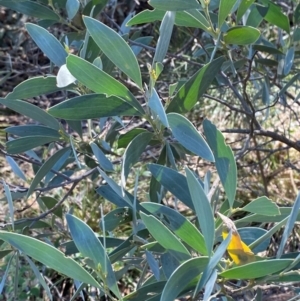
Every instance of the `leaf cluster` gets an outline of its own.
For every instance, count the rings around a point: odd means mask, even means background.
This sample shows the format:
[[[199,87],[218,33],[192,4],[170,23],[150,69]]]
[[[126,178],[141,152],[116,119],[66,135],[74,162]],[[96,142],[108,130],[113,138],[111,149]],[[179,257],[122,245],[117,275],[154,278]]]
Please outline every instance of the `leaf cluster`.
[[[0,232],[1,246],[1,257],[7,260],[6,270],[0,284],[0,292],[4,293],[5,284],[13,267],[17,284],[20,256],[26,260],[49,299],[53,300],[52,292],[38,268],[39,263],[73,280],[76,288],[72,300],[93,287],[100,297],[107,296],[112,300],[155,300],[172,301],[179,297],[189,300],[209,300],[218,297],[231,301],[236,293],[249,292],[260,301],[259,285],[280,284],[299,281],[299,253],[284,253],[284,248],[295,225],[299,221],[300,193],[291,207],[279,207],[266,196],[260,196],[244,204],[237,197],[237,161],[249,151],[249,144],[259,136],[271,137],[298,151],[300,147],[295,141],[263,127],[265,120],[256,113],[269,110],[280,99],[285,102],[289,88],[297,84],[298,76],[294,62],[300,37],[297,25],[291,27],[289,20],[280,5],[267,0],[199,0],[149,0],[153,10],[145,10],[135,15],[130,13],[120,26],[110,19],[112,27],[98,19],[108,3],[104,0],[82,1],[77,0],[57,1],[0,1],[0,5],[40,19],[38,24],[26,23],[26,31],[50,61],[49,75],[32,77],[18,85],[4,98],[0,98],[0,104],[33,120],[30,124],[9,127],[5,129],[8,139],[2,151],[13,172],[24,184],[16,189],[4,179],[2,183],[9,210],[9,223],[3,224]],[[168,95],[162,98],[159,92],[160,80],[168,63],[169,51],[173,32],[176,27],[197,29],[207,40],[195,54],[191,63],[197,70],[187,79],[177,83],[167,82]],[[202,120],[203,133],[184,115],[203,103],[203,97],[215,99],[242,118],[241,124],[247,137],[240,150],[235,154],[222,133],[207,116]],[[98,195],[113,205],[113,209],[105,214],[102,207],[97,231],[85,222],[77,217],[71,203],[67,211],[66,202],[76,190],[76,186],[88,179]],[[20,198],[37,200],[40,215],[15,219],[15,201]],[[27,101],[32,97],[59,92],[65,93],[65,100],[45,110]],[[132,270],[138,270],[140,274],[136,289],[125,296],[117,283]],[[154,37],[144,36],[138,25],[160,21],[159,33],[154,50],[150,45]],[[285,226],[276,257],[267,257],[266,252],[272,236]],[[141,202],[139,187],[143,184],[139,172],[146,168],[151,180],[146,188],[147,201]],[[62,23],[70,29],[60,40],[47,29],[57,23]],[[261,24],[267,24],[276,30],[280,46],[269,42]],[[224,87],[233,93],[234,105],[212,95],[211,91],[223,91]],[[31,179],[26,176],[19,164],[20,160],[31,162],[36,175]],[[187,167],[189,158],[195,158],[210,168],[201,171]],[[248,96],[247,85],[256,85],[256,93],[261,99],[260,104]],[[130,227],[129,236],[116,237],[116,231],[126,225]],[[151,63],[147,62],[141,54],[144,49],[154,51]],[[59,200],[53,197],[53,191],[63,187],[67,189]],[[222,239],[223,220],[233,224]],[[293,16],[294,23],[299,24],[300,8],[298,4]],[[240,259],[247,253],[256,257],[249,263]],[[272,98],[272,84],[280,88],[277,98]],[[155,152],[154,156],[145,164],[143,155]],[[135,174],[134,188],[128,185],[128,179]],[[226,255],[226,249],[232,258],[238,258],[232,262]],[[265,223],[272,223],[272,227],[264,230]],[[18,296],[18,285],[14,286],[14,295]],[[136,125],[138,119],[147,127]],[[236,280],[237,289],[231,284]]]

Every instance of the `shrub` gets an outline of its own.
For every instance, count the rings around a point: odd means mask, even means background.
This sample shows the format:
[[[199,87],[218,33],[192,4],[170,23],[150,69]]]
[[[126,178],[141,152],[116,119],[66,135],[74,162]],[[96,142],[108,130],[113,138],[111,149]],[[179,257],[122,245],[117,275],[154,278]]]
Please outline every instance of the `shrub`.
[[[4,191],[9,207],[10,220],[0,232],[2,247],[1,256],[6,258],[6,269],[0,287],[2,291],[14,264],[17,284],[20,258],[26,260],[49,299],[53,299],[54,284],[48,285],[39,269],[43,267],[54,270],[73,280],[76,288],[72,300],[81,293],[92,294],[91,288],[95,288],[98,296],[107,296],[112,300],[174,300],[178,298],[208,300],[218,296],[228,301],[239,294],[261,295],[260,285],[298,281],[299,253],[284,253],[285,246],[298,218],[300,199],[299,194],[292,207],[280,207],[263,194],[244,204],[236,197],[237,183],[237,163],[255,144],[264,191],[268,195],[268,186],[260,157],[259,137],[269,137],[299,151],[299,144],[291,138],[263,127],[273,107],[294,110],[288,103],[289,89],[297,85],[298,75],[294,62],[299,35],[297,26],[290,26],[290,21],[279,6],[270,1],[200,0],[149,0],[154,10],[145,10],[135,15],[130,14],[120,26],[103,13],[111,27],[97,19],[105,9],[107,1],[88,1],[85,5],[77,0],[57,1],[42,2],[26,1],[18,2],[0,1],[2,5],[40,19],[38,24],[26,23],[26,31],[51,62],[49,75],[32,77],[18,85],[0,103],[10,109],[30,118],[31,123],[6,128],[8,139],[3,151],[15,175],[26,184],[15,189],[3,180]],[[202,123],[203,135],[185,115],[204,103],[204,99],[213,100],[221,104],[222,109],[239,115],[233,125],[244,128],[231,131],[246,135],[235,154],[221,133],[207,115]],[[172,42],[172,31],[177,26],[184,29],[195,28],[202,34],[201,48],[186,60],[192,67],[188,79],[180,78],[174,84],[168,75],[171,69],[165,56],[181,60],[175,52],[176,43]],[[91,228],[72,204],[65,206],[68,199],[80,191],[75,188],[90,184],[99,195],[112,204],[108,213],[102,205],[99,224]],[[143,35],[143,30],[133,25],[161,21],[153,58],[150,64],[145,55],[140,55],[142,49],[151,50],[152,37]],[[15,201],[20,198],[37,200],[40,213],[30,217],[17,218],[14,211]],[[65,100],[45,110],[25,100],[44,94],[63,93]],[[139,279],[134,291],[124,296],[118,284],[119,279],[127,277],[133,269],[139,271]],[[285,226],[275,258],[264,255],[269,245],[271,237]],[[69,26],[59,41],[47,28],[58,23]],[[35,173],[32,179],[27,178],[19,165],[20,159],[30,162]],[[201,161],[201,170],[187,168],[188,159]],[[168,95],[162,99],[159,92],[161,77],[168,88]],[[299,5],[292,16],[295,25],[299,20]],[[268,29],[276,30],[276,34],[263,29],[261,23],[268,24]],[[155,151],[154,155],[145,160],[141,156]],[[267,230],[260,226],[266,223],[273,223]],[[18,286],[14,285],[14,296],[19,295]],[[122,236],[115,234],[126,227]],[[136,125],[141,120],[147,127]]]

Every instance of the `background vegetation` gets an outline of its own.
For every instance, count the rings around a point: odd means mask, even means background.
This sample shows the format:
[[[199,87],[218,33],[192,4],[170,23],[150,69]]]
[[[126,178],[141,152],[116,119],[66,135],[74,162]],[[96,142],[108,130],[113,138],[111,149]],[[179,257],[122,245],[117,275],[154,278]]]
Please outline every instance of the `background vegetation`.
[[[299,205],[299,117],[298,71],[300,6],[296,1],[236,0],[153,0],[149,2],[96,0],[90,1],[1,1],[0,21],[4,24],[1,34],[2,94],[0,99],[3,127],[0,152],[3,191],[0,236],[3,273],[0,288],[2,299],[70,300],[208,300],[267,300],[267,296],[282,293],[285,300],[297,298],[299,277],[298,235]]]

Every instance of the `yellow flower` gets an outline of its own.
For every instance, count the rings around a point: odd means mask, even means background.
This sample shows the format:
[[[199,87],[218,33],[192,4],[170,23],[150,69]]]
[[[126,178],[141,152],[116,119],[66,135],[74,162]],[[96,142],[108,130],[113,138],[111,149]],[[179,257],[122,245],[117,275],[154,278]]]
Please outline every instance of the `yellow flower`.
[[[254,254],[248,246],[242,241],[234,223],[227,217],[219,213],[218,214],[224,223],[223,226],[222,235],[223,239],[226,239],[230,230],[232,231],[232,237],[230,242],[227,248],[227,251],[229,255],[234,262],[235,264],[240,265],[246,264],[255,261],[255,256]]]

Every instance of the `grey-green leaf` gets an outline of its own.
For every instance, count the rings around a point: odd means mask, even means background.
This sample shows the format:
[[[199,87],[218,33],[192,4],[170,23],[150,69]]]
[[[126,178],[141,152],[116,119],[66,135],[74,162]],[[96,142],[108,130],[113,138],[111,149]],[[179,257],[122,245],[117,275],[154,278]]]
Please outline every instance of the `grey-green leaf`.
[[[236,164],[233,153],[231,149],[225,142],[225,140],[222,134],[208,119],[203,121],[203,125],[204,133],[206,137],[208,143],[214,155],[216,167],[222,184],[225,190],[226,195],[229,201],[230,206],[232,207],[234,202],[235,198],[237,183],[237,169]]]
[[[138,116],[141,114],[133,106],[124,100],[118,97],[114,96],[107,97],[105,94],[87,94],[89,95],[78,96],[62,102],[50,108],[48,111],[52,116],[68,120],[80,120],[96,118],[115,116]]]
[[[103,152],[96,143],[92,142],[90,145],[94,154],[98,161],[98,162],[102,169],[103,169],[106,171],[110,171],[110,172],[114,171],[114,169],[113,165],[109,159],[107,158]]]
[[[67,0],[66,4],[66,8],[68,16],[68,17],[71,21],[76,15],[80,7],[80,3],[79,0]]]
[[[146,203],[148,202],[144,202],[140,205],[151,213],[159,217],[165,216],[164,223],[183,241],[191,247],[196,251],[203,255],[207,255],[207,252],[203,236],[195,226],[194,224],[190,222],[187,218],[175,210],[164,205],[158,204],[152,202]]]
[[[226,33],[225,32],[223,37],[226,44],[243,45],[247,45],[252,44],[256,42],[260,36],[260,31],[256,28],[249,26],[234,26],[236,27],[230,28]]]
[[[162,63],[164,59],[168,49],[173,29],[175,18],[176,13],[175,12],[167,11],[164,16],[160,27],[160,35],[157,44],[155,54],[153,60],[152,66],[155,66],[155,63],[158,62]]]
[[[52,137],[46,136],[48,137],[42,136],[25,136],[27,137],[22,137],[17,139],[11,140],[6,143],[6,149],[9,154],[18,154],[24,152],[25,152],[39,146],[55,141],[59,140],[58,139],[57,137]]]
[[[283,253],[284,247],[288,239],[288,237],[295,225],[299,211],[300,207],[300,193],[299,191],[296,199],[293,205],[290,216],[289,217],[285,226],[284,232],[281,239],[279,248],[277,252],[276,257],[277,259],[281,257]]]
[[[92,229],[86,224],[75,216],[66,213],[66,217],[71,234],[78,249],[82,255],[92,260],[98,269],[100,264],[102,279],[107,287],[119,298],[121,297],[117,284],[114,272],[110,263],[109,258],[103,246],[100,241],[96,236]]]
[[[58,131],[48,127],[37,125],[23,125],[21,126],[17,126],[6,128],[5,131],[7,133],[21,137],[32,136],[57,137],[55,138],[59,139],[61,136]]]
[[[209,201],[201,185],[195,176],[193,172],[192,172],[187,168],[184,170],[186,171],[187,181],[189,189],[192,199],[197,217],[203,235],[205,240],[207,252],[210,257],[213,248],[215,232],[215,225],[214,218],[211,206]]]
[[[141,212],[140,211],[140,215],[146,227],[155,240],[157,240],[159,244],[167,250],[168,250],[181,262],[182,262],[192,257],[189,252],[182,242],[164,225],[158,219],[151,215],[147,215]]]
[[[237,1],[238,0],[220,0],[219,8],[218,19],[218,28],[220,29],[224,23],[226,19],[230,13],[234,6]]]
[[[242,208],[243,210],[248,212],[260,214],[260,215],[273,216],[280,215],[280,212],[278,207],[275,202],[273,202],[268,198],[265,196],[263,196],[253,200],[248,204]]]
[[[241,21],[240,20],[246,12],[248,8],[252,5],[255,0],[241,0],[240,4],[238,8],[237,15],[237,21]]]
[[[156,113],[159,118],[160,122],[166,127],[169,127],[168,121],[164,108],[162,104],[162,100],[160,99],[158,94],[155,89],[154,87],[152,90],[152,94],[149,100],[148,104],[152,111]]]
[[[98,288],[101,288],[100,284],[94,279],[92,275],[88,272],[74,260],[70,257],[66,257],[62,252],[50,245],[34,238],[19,234],[0,230],[0,238],[10,244],[15,248],[38,261],[62,274],[66,275],[71,278],[90,284]]]
[[[190,195],[186,178],[178,172],[170,168],[156,164],[148,164],[148,168],[156,180],[186,205],[190,208],[194,210],[194,206]]]
[[[136,58],[132,50],[122,37],[112,29],[100,22],[92,18],[88,17],[84,17],[84,22],[90,34],[99,47],[108,58],[121,70],[129,77],[142,89],[142,82],[140,69]]]
[[[127,147],[123,156],[123,160],[121,177],[122,185],[123,189],[125,187],[126,181],[127,178],[131,168],[138,160],[140,156],[143,152],[149,143],[151,139],[153,136],[153,134],[149,132],[145,132],[136,136],[130,143]]]
[[[59,67],[66,63],[67,52],[65,50],[60,42],[50,33],[45,29],[35,24],[27,23],[26,28],[28,32],[34,41],[37,45],[47,56],[50,60],[52,62]]]
[[[209,26],[208,22],[201,12],[197,10],[190,10],[186,11],[177,11],[175,18],[175,24],[178,26],[191,27],[200,28],[206,31]],[[157,9],[152,10],[145,10],[134,16],[127,24],[128,26],[133,25],[144,23],[150,23],[156,21],[161,21],[165,14],[165,12]]]
[[[197,258],[192,258],[186,261],[179,266],[174,272],[168,280],[163,291],[162,295],[160,300],[167,301],[174,301],[179,295],[187,286],[191,281],[197,277],[199,277],[204,270],[207,265],[209,260],[208,257],[201,257]]]
[[[69,148],[63,148],[58,151],[45,162],[40,168],[34,178],[28,190],[27,195],[27,199],[37,186],[51,169],[56,162],[68,151],[69,151]]]
[[[19,12],[26,15],[42,19],[43,20],[52,20],[57,21],[61,18],[54,11],[45,6],[33,1],[22,1],[4,0],[0,0],[0,5],[7,7],[11,9]]]
[[[31,78],[24,81],[18,85],[12,90],[14,91],[10,93],[4,98],[9,99],[25,99],[35,97],[43,94],[47,94],[56,92],[62,90],[56,86],[56,76],[52,76],[48,75],[50,76],[40,76]]]
[[[59,130],[60,126],[59,122],[53,117],[43,110],[36,106],[24,101],[18,100],[9,100],[1,98],[0,99],[0,103],[13,110],[32,119],[41,123],[47,126],[56,130]]]
[[[67,65],[68,69],[71,73],[77,80],[96,93],[103,94],[107,94],[107,96],[117,96],[124,99],[137,109],[141,114],[145,113],[142,107],[129,90],[123,84],[92,64],[85,60],[79,57],[70,54],[67,59]]]
[[[181,87],[173,99],[170,103],[167,109],[167,113],[174,112],[181,113],[185,113],[191,110],[200,98],[205,92],[209,87],[212,82],[219,71],[225,59],[224,57],[220,57],[205,65],[197,72],[183,85]]]
[[[152,6],[157,9],[165,11],[179,11],[195,9],[200,9],[200,3],[195,0],[184,0],[186,1],[178,0],[150,0],[149,3]]]
[[[7,163],[10,165],[14,174],[19,177],[26,182],[26,177],[22,170],[17,163],[12,157],[8,156],[6,156]]]
[[[181,115],[176,113],[169,113],[167,116],[170,127],[174,136],[178,141],[181,144],[187,149],[197,155],[211,162],[215,161],[213,154],[210,148],[207,143],[201,135],[195,128],[191,122],[188,119]]]

